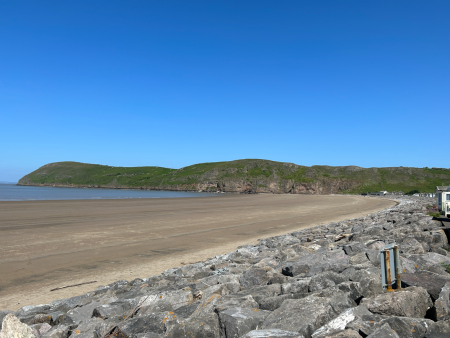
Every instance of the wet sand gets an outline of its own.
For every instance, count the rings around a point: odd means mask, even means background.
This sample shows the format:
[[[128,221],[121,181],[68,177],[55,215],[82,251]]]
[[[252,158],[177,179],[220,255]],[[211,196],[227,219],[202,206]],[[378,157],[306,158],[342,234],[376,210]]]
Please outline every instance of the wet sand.
[[[144,278],[160,273],[169,268],[195,262],[232,251],[240,245],[256,243],[257,239],[286,233],[317,225],[366,215],[395,205],[394,201],[353,196],[281,195],[229,195],[218,197],[161,199],[0,202],[0,310],[16,310],[25,305],[48,303],[53,300],[75,296],[95,289],[100,286],[122,279]],[[91,281],[95,283],[53,291],[51,289]]]

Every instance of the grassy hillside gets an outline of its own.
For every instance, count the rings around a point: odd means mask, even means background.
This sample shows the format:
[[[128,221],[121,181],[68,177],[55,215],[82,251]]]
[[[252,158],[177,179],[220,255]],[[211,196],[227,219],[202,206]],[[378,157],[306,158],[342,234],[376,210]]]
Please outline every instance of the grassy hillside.
[[[450,185],[450,169],[397,167],[389,168],[364,168],[353,166],[332,167],[328,166],[317,166],[307,167],[294,164],[254,159],[246,159],[227,162],[201,163],[179,169],[173,169],[158,167],[113,167],[109,166],[74,162],[61,162],[48,164],[25,176],[18,183],[22,185],[80,186],[96,187],[186,190],[257,192],[292,193],[357,193],[382,190],[407,192],[414,189],[424,192],[433,192],[436,185]]]

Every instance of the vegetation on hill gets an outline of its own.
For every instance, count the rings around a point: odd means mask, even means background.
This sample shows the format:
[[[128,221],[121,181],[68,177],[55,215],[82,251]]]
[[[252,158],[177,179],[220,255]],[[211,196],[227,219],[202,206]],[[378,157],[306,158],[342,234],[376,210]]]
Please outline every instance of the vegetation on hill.
[[[116,188],[130,188],[172,190],[233,191],[240,192],[305,193],[358,193],[385,190],[406,192],[416,190],[423,192],[433,192],[436,185],[446,185],[450,183],[450,169],[438,168],[415,168],[403,167],[381,168],[363,168],[355,166],[343,166],[339,167],[323,166],[315,166],[307,167],[294,164],[254,159],[248,159],[225,162],[203,163],[193,165],[179,169],[147,166],[143,167],[115,167],[104,165],[90,164],[75,162],[60,162],[47,164],[20,179],[19,185],[74,186]]]

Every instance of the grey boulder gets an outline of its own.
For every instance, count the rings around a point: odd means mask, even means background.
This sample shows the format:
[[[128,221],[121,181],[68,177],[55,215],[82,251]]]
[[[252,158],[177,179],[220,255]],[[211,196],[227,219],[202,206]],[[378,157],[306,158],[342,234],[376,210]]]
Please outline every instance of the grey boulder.
[[[100,318],[92,318],[82,322],[76,329],[72,331],[72,333],[69,338],[81,337],[92,338],[97,338],[97,336],[95,332],[96,328],[103,322]]]
[[[231,308],[227,310],[220,312],[219,317],[222,331],[227,338],[238,338],[250,331],[256,329],[261,326],[265,319],[271,312],[269,311],[256,309],[244,308]]]
[[[246,289],[250,288],[254,286],[267,285],[272,276],[268,274],[266,270],[262,268],[253,268],[245,271],[240,279],[240,285],[242,289]]]
[[[167,324],[167,330],[164,337],[169,337],[173,338],[184,337],[209,338],[220,338],[220,332],[219,321],[217,317],[214,313],[210,313],[201,317],[190,318],[179,321],[175,320]]]
[[[312,295],[305,298],[296,300],[285,300],[279,308],[268,315],[262,326],[263,329],[282,329],[290,331],[296,331],[308,338],[313,334],[313,332],[336,317],[345,306],[348,308],[352,305],[344,305],[341,299],[321,297],[316,295]]]
[[[371,312],[367,308],[363,306],[359,306],[357,307],[348,309],[343,312],[337,317],[318,329],[312,334],[312,338],[324,338],[337,333],[343,331],[347,328],[347,324],[354,321],[356,318],[360,318],[363,316],[370,316]]]
[[[373,313],[384,315],[423,318],[429,308],[433,306],[432,300],[426,290],[420,287],[409,287],[411,288],[402,289],[397,291],[380,294],[372,298],[364,298],[360,303],[364,305]]]
[[[442,289],[446,283],[450,283],[450,275],[446,276],[427,271],[423,271],[419,273],[405,273],[401,274],[402,285],[407,286],[416,286],[423,287],[429,293],[433,300],[437,300]]]
[[[81,307],[77,307],[69,311],[66,316],[64,323],[73,323],[78,326],[81,322],[91,318],[94,310],[97,307],[101,305],[99,302],[92,302]]]
[[[330,271],[329,272],[325,272],[314,276],[312,277],[311,278],[309,285],[309,291],[312,292],[328,288],[337,284],[339,284],[345,281],[346,281],[346,279],[343,275]]]
[[[70,328],[69,326],[60,324],[51,328],[50,330],[45,333],[44,332],[41,336],[41,338],[64,338],[68,337],[68,334],[70,330]]]
[[[121,334],[126,337],[133,337],[133,335],[144,333],[152,333],[163,334],[165,330],[165,324],[168,319],[172,319],[164,313],[153,313],[148,315],[133,318],[119,323],[113,332],[118,335]]]
[[[349,329],[330,335],[327,335],[326,338],[360,338],[362,337],[357,331]]]
[[[425,335],[424,338],[448,338],[450,334],[450,321],[439,321],[435,323],[434,323],[429,326]]]
[[[400,338],[395,331],[393,331],[391,327],[387,323],[382,326],[378,328],[372,333],[368,336],[366,337],[369,338]]]
[[[247,333],[240,338],[304,338],[304,336],[300,335],[296,332],[282,330],[276,329],[272,329],[268,330],[253,330]]]
[[[445,284],[442,288],[438,298],[435,302],[436,318],[437,321],[448,320],[450,320],[450,282]]]
[[[400,337],[405,338],[422,338],[426,332],[428,327],[434,323],[432,320],[428,319],[419,318],[399,317],[390,317],[380,321],[375,327],[380,327],[385,324],[389,324],[390,328],[394,330]]]
[[[380,269],[374,268],[368,268],[368,269],[356,271],[351,277],[351,281],[359,282],[362,288],[362,293],[364,297],[372,297],[382,292],[382,287],[381,274]]]

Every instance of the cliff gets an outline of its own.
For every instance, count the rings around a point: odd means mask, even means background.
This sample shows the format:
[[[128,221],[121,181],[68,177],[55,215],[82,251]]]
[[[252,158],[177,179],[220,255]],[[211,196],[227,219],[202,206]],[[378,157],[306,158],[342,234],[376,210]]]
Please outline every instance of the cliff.
[[[308,167],[294,164],[255,159],[247,159],[225,162],[201,163],[179,169],[173,169],[158,167],[121,167],[73,162],[60,162],[47,164],[20,179],[18,185],[108,188],[123,188],[163,190],[197,191],[253,193],[286,193],[309,194],[352,193],[384,190],[393,191],[404,191],[417,190],[425,192],[433,192],[436,185],[445,185],[450,183],[450,169],[438,168],[418,168],[402,167],[380,168],[365,168],[354,166],[314,166]]]

